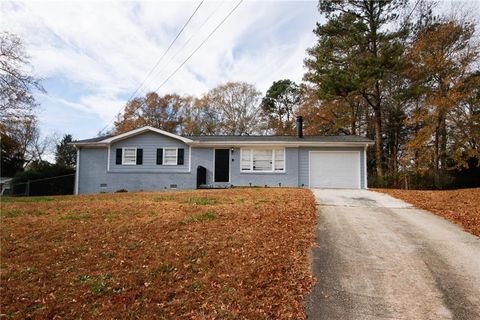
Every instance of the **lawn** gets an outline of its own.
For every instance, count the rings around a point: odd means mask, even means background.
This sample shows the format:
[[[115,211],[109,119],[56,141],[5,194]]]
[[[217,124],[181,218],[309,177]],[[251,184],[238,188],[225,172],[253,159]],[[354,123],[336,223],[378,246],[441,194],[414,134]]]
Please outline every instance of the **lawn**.
[[[310,191],[301,189],[252,189],[211,190],[182,192],[102,194],[89,196],[71,196],[16,198],[3,198],[1,206],[1,318],[125,318],[188,319],[304,319],[303,298],[313,284],[308,258],[309,249],[314,242],[315,202]]]
[[[419,208],[427,210],[432,212],[462,226],[467,231],[475,235],[480,237],[480,188],[474,189],[465,189],[438,191],[409,190],[387,189],[373,189],[376,191],[382,192],[410,203]]]

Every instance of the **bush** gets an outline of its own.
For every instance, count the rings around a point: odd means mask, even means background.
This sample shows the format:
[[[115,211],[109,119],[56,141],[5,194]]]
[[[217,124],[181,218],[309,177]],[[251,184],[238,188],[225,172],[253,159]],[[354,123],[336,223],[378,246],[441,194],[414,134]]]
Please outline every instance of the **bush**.
[[[75,174],[75,169],[65,167],[51,164],[47,162],[42,162],[31,166],[30,170],[18,173],[12,178],[12,195],[28,195],[32,196],[53,195],[58,195],[73,194],[74,190]]]

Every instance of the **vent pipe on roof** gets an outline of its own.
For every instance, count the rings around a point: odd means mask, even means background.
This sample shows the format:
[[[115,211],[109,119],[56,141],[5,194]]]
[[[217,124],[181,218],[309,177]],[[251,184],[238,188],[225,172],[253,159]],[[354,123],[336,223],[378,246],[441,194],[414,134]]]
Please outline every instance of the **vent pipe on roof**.
[[[296,127],[297,137],[299,138],[303,138],[303,117],[301,116],[297,116],[296,119]]]

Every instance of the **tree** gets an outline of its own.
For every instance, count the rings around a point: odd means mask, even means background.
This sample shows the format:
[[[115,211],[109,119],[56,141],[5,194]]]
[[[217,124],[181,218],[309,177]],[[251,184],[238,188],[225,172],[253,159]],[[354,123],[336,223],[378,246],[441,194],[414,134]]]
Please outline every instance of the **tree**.
[[[67,167],[71,167],[69,168],[75,167],[76,163],[76,150],[74,146],[70,144],[73,140],[71,134],[66,134],[56,146],[56,150],[55,155],[56,164],[62,166]]]
[[[32,161],[42,161],[42,158],[47,151],[49,151],[53,144],[53,138],[48,136],[41,136],[39,127],[38,126],[38,120],[33,116],[26,116],[21,118],[11,118],[4,123],[2,127],[2,136],[7,136],[17,143],[18,148],[17,150],[23,160],[23,168],[27,167]]]
[[[217,113],[218,121],[217,126],[218,134],[239,135],[246,135],[256,133],[260,130],[260,125],[258,117],[260,112],[259,103],[261,93],[252,85],[244,82],[230,82],[218,86],[207,93],[206,98],[211,108]]]
[[[292,134],[294,131],[294,114],[301,100],[300,88],[295,82],[287,79],[273,82],[272,86],[268,90],[265,96],[262,100],[261,105],[263,115],[266,119],[266,124],[268,129],[273,130],[274,133],[279,135],[288,134]]]
[[[433,167],[435,174],[435,183],[438,187],[442,184],[440,180],[448,168],[448,153],[454,154],[459,165],[465,164],[465,160],[459,157],[459,152],[478,157],[478,151],[475,143],[471,144],[478,135],[471,131],[471,138],[466,138],[465,132],[470,132],[476,117],[475,104],[475,89],[478,84],[478,72],[473,67],[478,58],[480,53],[478,45],[473,43],[474,27],[472,23],[445,19],[447,20],[436,22],[420,30],[415,42],[409,51],[406,73],[412,83],[412,89],[417,95],[417,99],[423,102],[420,106],[412,107],[412,121],[418,124],[415,134],[407,145],[410,158],[417,162],[417,168],[427,170]],[[415,153],[419,148],[424,149],[420,155]],[[454,146],[453,150],[448,151]]]
[[[194,104],[188,108],[184,108],[182,115],[183,122],[181,125],[181,130],[182,134],[187,135],[212,135],[217,133],[217,127],[218,119],[216,111],[209,105],[207,97],[204,97],[200,99],[195,99]]]
[[[6,32],[0,32],[0,121],[5,121],[12,117],[18,118],[27,115],[31,115],[33,110],[36,106],[35,98],[32,94],[32,90],[36,89],[45,92],[40,83],[40,80],[28,74],[26,70],[29,66],[29,57],[26,55],[23,43],[19,36]]]
[[[115,132],[120,133],[144,126],[151,126],[174,133],[181,133],[180,127],[183,121],[182,114],[183,110],[190,107],[193,102],[193,98],[188,96],[182,97],[176,94],[168,94],[160,97],[156,92],[152,92],[141,98],[136,98],[128,102],[123,113],[118,115],[115,124]]]
[[[364,105],[371,109],[373,115],[375,146],[376,172],[379,177],[383,177],[384,169],[383,114],[385,110],[384,91],[391,76],[398,68],[403,49],[401,42],[404,30],[391,30],[399,18],[398,11],[407,5],[403,0],[395,0],[378,1],[372,0],[359,1],[353,0],[342,1],[330,0],[321,0],[318,7],[321,14],[326,15],[327,21],[324,25],[318,24],[315,30],[318,40],[316,45],[307,51],[309,57],[304,61],[307,69],[304,79],[316,86],[318,98],[325,101],[336,101],[340,105],[356,108],[360,96],[364,102],[359,105]]]
[[[0,166],[1,170],[1,177],[12,177],[18,172],[22,171],[24,162],[23,155],[19,152],[20,146],[18,142],[6,134],[5,134],[4,130],[0,130],[0,134],[1,164]]]

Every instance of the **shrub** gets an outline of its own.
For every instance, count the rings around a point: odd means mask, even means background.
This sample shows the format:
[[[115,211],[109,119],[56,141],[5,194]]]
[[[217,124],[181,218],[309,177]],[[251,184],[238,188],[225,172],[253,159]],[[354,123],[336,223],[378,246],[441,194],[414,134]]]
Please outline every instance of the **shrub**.
[[[39,165],[32,166],[31,170],[18,173],[12,178],[12,194],[15,195],[43,196],[44,195],[60,195],[73,194],[74,190],[75,173],[75,169],[55,165],[47,163],[43,163]]]

